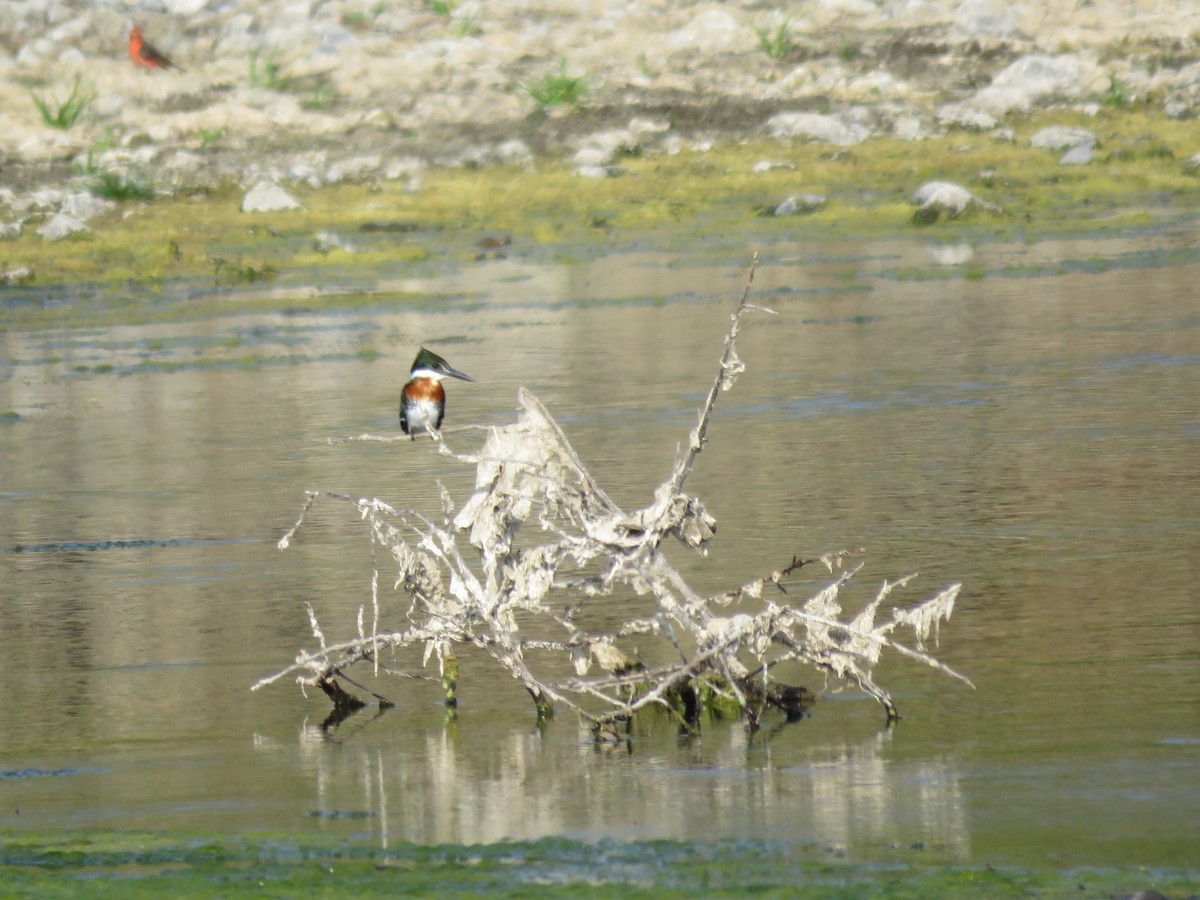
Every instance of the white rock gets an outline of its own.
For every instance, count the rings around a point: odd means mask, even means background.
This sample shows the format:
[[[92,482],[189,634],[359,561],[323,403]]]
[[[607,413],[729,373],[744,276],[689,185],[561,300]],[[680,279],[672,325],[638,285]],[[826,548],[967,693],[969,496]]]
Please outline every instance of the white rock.
[[[495,155],[499,163],[503,165],[512,165],[528,167],[532,165],[534,160],[534,154],[527,144],[518,139],[512,139],[499,143],[495,148]]]
[[[21,221],[7,223],[0,223],[0,240],[15,240],[21,236],[23,224]]]
[[[873,17],[879,14],[879,4],[866,0],[819,0],[819,6],[828,11],[839,14],[850,14],[857,17],[868,16]]]
[[[920,207],[913,215],[913,223],[926,224],[934,223],[943,214],[950,218],[955,218],[970,209],[979,209],[994,213],[1002,212],[999,208],[974,196],[970,191],[956,184],[948,182],[930,182],[919,188],[911,199],[912,204]]]
[[[428,167],[426,161],[420,158],[410,156],[397,158],[388,163],[385,168],[385,176],[389,179],[395,179],[403,177],[414,177]]]
[[[844,146],[860,143],[868,137],[870,133],[866,127],[857,123],[848,123],[835,116],[812,113],[788,112],[773,116],[767,123],[767,127],[773,136],[779,138],[802,138],[812,141]]]
[[[701,54],[707,54],[747,49],[751,44],[752,34],[745,30],[734,16],[723,8],[708,8],[695,16],[690,22],[670,36],[667,44],[672,48],[678,50],[691,50]]]
[[[251,188],[244,198],[241,205],[241,212],[269,212],[295,210],[304,208],[299,203],[278,185],[271,182],[259,182]]]
[[[583,147],[573,155],[572,160],[577,166],[590,168],[608,166],[613,160],[613,152],[597,147]]]
[[[911,198],[912,205],[921,206],[936,204],[957,215],[964,211],[974,198],[970,191],[956,184],[948,182],[929,182],[919,188]]]
[[[115,208],[115,203],[94,196],[87,192],[76,192],[67,196],[62,203],[59,212],[83,222],[94,217],[108,212]]]
[[[632,132],[625,130],[614,130],[590,134],[582,139],[580,150],[574,155],[574,161],[580,165],[610,165],[620,156],[635,152],[639,147],[639,140]]]
[[[64,239],[78,233],[88,232],[90,230],[85,223],[71,216],[59,212],[45,224],[37,230],[37,234],[48,240],[57,241]]]
[[[969,37],[1000,38],[1010,37],[1016,34],[1017,28],[1012,9],[1005,3],[1000,0],[965,0],[954,12],[954,25]]]
[[[1092,161],[1094,154],[1092,145],[1088,144],[1079,144],[1069,149],[1059,160],[1059,165],[1086,165]]]
[[[892,132],[894,136],[903,140],[915,141],[927,139],[931,136],[921,119],[915,116],[900,116],[892,123]]]
[[[328,231],[322,231],[314,237],[313,248],[317,253],[327,254],[335,250],[350,253],[357,252],[356,248],[336,234]]]
[[[1058,56],[1030,55],[1016,61],[997,75],[990,86],[978,92],[969,105],[996,115],[1002,115],[1010,111],[1027,109],[1037,101],[1055,97],[1075,98],[1093,93],[1100,88],[1098,80],[1102,74],[1094,64],[1085,62],[1081,57],[1073,55]]]
[[[1076,55],[1052,56],[1034,54],[1015,61],[997,75],[993,83],[998,86],[1018,86],[1033,90],[1042,95],[1055,93],[1069,95],[1077,94],[1086,71],[1083,63]]]
[[[973,131],[991,131],[997,127],[998,122],[995,117],[984,111],[958,104],[947,104],[939,109],[937,113],[938,118],[942,123]]]
[[[1061,126],[1050,126],[1041,129],[1030,138],[1030,146],[1039,149],[1062,150],[1082,146],[1093,147],[1098,144],[1098,137],[1090,130]]]
[[[638,138],[645,134],[663,133],[671,129],[671,125],[669,121],[662,121],[643,118],[635,118],[630,120],[628,127],[628,131],[633,135]]]
[[[28,267],[19,267],[0,272],[0,283],[7,286],[22,285],[31,283],[34,279],[34,273],[32,269]]]
[[[180,149],[163,159],[161,165],[165,171],[180,174],[191,174],[200,171],[203,165],[203,159],[199,154],[186,150]]]
[[[204,10],[210,12],[215,11],[225,4],[221,0],[161,0],[168,12],[176,16],[193,16]]]
[[[331,183],[352,180],[359,180],[376,176],[380,173],[382,161],[379,154],[371,154],[347,159],[336,162],[329,167],[326,174],[326,180]]]
[[[812,213],[824,208],[827,199],[823,196],[814,194],[791,195],[773,209],[773,216],[781,216]]]
[[[575,176],[580,177],[598,179],[616,177],[622,174],[622,170],[617,166],[579,165],[574,172]]]
[[[55,42],[46,37],[40,37],[35,39],[26,41],[21,46],[16,58],[19,66],[35,68],[45,59],[57,56],[58,50]]]
[[[52,188],[45,188],[36,190],[25,196],[14,200],[11,204],[14,210],[21,211],[29,209],[47,209],[60,207],[67,196],[64,191]]]

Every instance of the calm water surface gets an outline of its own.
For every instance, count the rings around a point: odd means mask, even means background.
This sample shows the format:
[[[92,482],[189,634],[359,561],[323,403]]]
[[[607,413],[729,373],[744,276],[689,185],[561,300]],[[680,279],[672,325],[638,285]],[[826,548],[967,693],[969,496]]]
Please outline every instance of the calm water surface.
[[[871,860],[890,855],[980,863],[1186,865],[1200,858],[1200,263],[1186,231],[1167,228],[1105,241],[975,245],[972,278],[936,262],[949,252],[921,236],[883,246],[851,241],[764,247],[754,296],[780,314],[751,320],[739,345],[749,370],[721,400],[710,443],[689,483],[721,523],[708,560],[677,559],[699,590],[723,590],[805,554],[865,545],[868,560],[851,603],[866,601],[881,579],[921,572],[902,599],[915,603],[956,580],[965,586],[937,653],[976,682],[976,691],[909,662],[885,662],[879,672],[905,719],[887,731],[878,705],[851,692],[830,694],[809,719],[750,736],[737,724],[712,722],[692,741],[643,722],[628,749],[596,748],[569,714],[539,731],[524,691],[477,659],[464,657],[460,716],[448,722],[431,685],[405,679],[381,686],[400,707],[322,731],[327,702],[286,683],[252,694],[247,688],[312,643],[302,605],[312,603],[331,638],[351,633],[358,605],[369,600],[370,545],[348,507],[320,505],[295,546],[281,555],[274,543],[298,515],[305,488],[330,488],[436,512],[438,478],[462,501],[473,475],[420,444],[328,444],[327,436],[394,432],[398,389],[417,346],[433,346],[480,383],[450,383],[449,423],[509,421],[520,384],[539,395],[617,503],[636,509],[668,472],[710,381],[751,250],[732,242],[719,253],[645,251],[556,266],[520,257],[382,277],[377,307],[339,314],[239,315],[180,325],[0,335],[0,413],[0,514],[0,717],[0,826],[319,831],[374,842],[485,842],[508,838],[770,838]],[[414,289],[440,298],[412,307],[386,292]],[[630,599],[612,598],[612,617],[634,614]],[[821,584],[806,572],[794,595]]]

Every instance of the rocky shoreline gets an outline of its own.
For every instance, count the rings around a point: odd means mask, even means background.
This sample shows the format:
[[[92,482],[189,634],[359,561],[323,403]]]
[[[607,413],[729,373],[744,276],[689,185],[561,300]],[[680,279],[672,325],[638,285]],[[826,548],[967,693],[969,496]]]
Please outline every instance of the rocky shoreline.
[[[1178,120],[1200,113],[1200,5],[1182,0],[1010,3],[999,0],[819,0],[793,5],[615,0],[299,0],[148,0],[122,10],[93,1],[80,10],[62,0],[25,0],[0,6],[0,207],[9,226],[60,211],[72,178],[104,176],[167,193],[222,183],[323,184],[417,178],[425,166],[531,166],[542,159],[567,159],[581,175],[608,176],[622,155],[665,153],[751,139],[821,142],[844,147],[880,134],[920,142],[967,130],[1009,137],[1012,118],[1053,105],[1092,114],[1105,106],[1139,105]],[[134,66],[125,52],[126,35],[135,23],[183,69],[147,70]],[[76,83],[89,101],[71,128],[45,125],[33,98],[55,109]],[[583,97],[580,103],[548,103],[557,78]]]

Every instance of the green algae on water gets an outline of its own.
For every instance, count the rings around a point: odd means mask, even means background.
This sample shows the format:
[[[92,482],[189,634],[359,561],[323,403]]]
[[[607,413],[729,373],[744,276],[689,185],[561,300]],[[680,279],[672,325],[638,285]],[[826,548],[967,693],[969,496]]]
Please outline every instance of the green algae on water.
[[[631,897],[757,896],[811,898],[929,898],[1080,898],[1112,897],[1152,889],[1168,896],[1188,896],[1200,882],[1200,871],[1151,871],[1134,868],[1043,870],[977,865],[943,865],[924,858],[931,849],[918,845],[889,848],[875,864],[847,861],[837,846],[806,843],[640,841],[587,843],[558,838],[516,843],[421,846],[401,842],[382,848],[325,836],[277,834],[239,835],[172,834],[157,832],[8,832],[0,834],[0,891],[7,897],[159,898],[164,896],[223,897],[245,893],[257,896],[443,896],[447,895]]]

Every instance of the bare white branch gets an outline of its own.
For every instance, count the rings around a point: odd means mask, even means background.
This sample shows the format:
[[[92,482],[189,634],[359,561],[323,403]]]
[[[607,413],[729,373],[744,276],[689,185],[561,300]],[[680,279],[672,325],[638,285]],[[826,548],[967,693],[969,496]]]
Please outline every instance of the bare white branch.
[[[845,590],[864,565],[843,566],[862,550],[843,550],[801,559],[717,596],[700,596],[663,554],[671,539],[702,554],[716,534],[716,522],[698,498],[683,494],[683,486],[705,444],[716,400],[746,370],[736,346],[746,314],[774,312],[748,303],[757,258],[726,335],[719,366],[693,432],[670,474],[644,508],[627,513],[596,483],[554,419],[528,390],[519,390],[516,422],[486,428],[481,450],[468,456],[450,453],[440,432],[431,435],[437,450],[475,468],[475,485],[468,499],[458,507],[440,484],[440,520],[380,500],[309,490],[300,518],[278,543],[285,550],[319,497],[351,505],[369,529],[371,553],[370,624],[360,605],[352,639],[329,645],[310,606],[307,611],[318,650],[300,652],[291,666],[254,684],[255,690],[287,676],[330,692],[330,680],[358,663],[368,662],[380,675],[382,655],[405,653],[424,667],[436,657],[449,703],[458,671],[456,653],[468,647],[482,652],[529,691],[541,716],[554,707],[571,709],[601,731],[649,706],[665,707],[689,725],[700,702],[733,704],[754,724],[768,705],[796,715],[812,694],[777,681],[773,673],[784,663],[801,663],[877,698],[892,719],[897,714],[889,694],[872,677],[883,652],[893,651],[970,684],[967,678],[927,654],[924,644],[950,616],[961,586],[953,585],[915,607],[893,610],[891,620],[876,625],[879,606],[916,576],[885,582],[855,616],[843,616]],[[634,615],[607,630],[589,631],[580,625],[582,608],[618,592]],[[790,603],[789,577],[814,562],[825,568],[833,580],[800,602]],[[404,598],[393,607],[380,587],[380,570],[394,565],[393,589]],[[893,640],[894,630],[911,629],[916,649]],[[399,618],[408,624],[401,631],[381,631],[382,624]],[[362,435],[337,442],[397,439]]]

